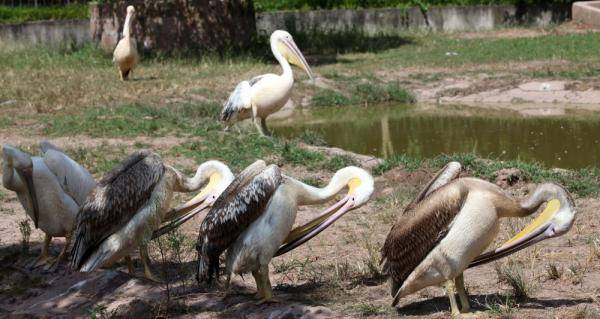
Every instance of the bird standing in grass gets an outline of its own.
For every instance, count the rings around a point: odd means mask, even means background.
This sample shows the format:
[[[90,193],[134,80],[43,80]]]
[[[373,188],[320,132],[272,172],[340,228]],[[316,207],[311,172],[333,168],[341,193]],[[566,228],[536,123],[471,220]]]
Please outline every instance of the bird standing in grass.
[[[175,218],[180,215],[178,211],[173,212],[168,210],[173,192],[187,192],[196,191],[205,185],[199,196],[192,201],[193,206],[198,206],[205,202],[212,203],[232,180],[233,176],[227,166],[217,161],[209,161],[199,166],[193,178],[188,178],[171,166],[164,164],[158,154],[148,151],[139,151],[129,156],[103,178],[88,197],[78,213],[75,234],[75,241],[71,254],[73,268],[85,272],[91,271],[111,264],[123,258],[127,258],[137,246],[143,263],[145,276],[150,279],[157,280],[150,270],[147,246],[155,231],[166,218]],[[130,263],[130,273],[133,268]],[[187,209],[191,205],[184,205]]]
[[[137,49],[137,44],[135,38],[132,37],[131,32],[133,19],[135,15],[135,10],[133,6],[128,6],[126,17],[123,29],[123,38],[120,39],[113,53],[113,64],[117,67],[121,80],[126,80],[133,77],[133,70],[139,61],[139,57]]]
[[[471,311],[464,285],[463,271],[469,267],[476,266],[515,252],[542,240],[559,236],[567,232],[572,226],[576,212],[572,198],[564,188],[556,184],[546,183],[539,185],[533,194],[525,199],[518,201],[504,194],[498,186],[476,178],[446,178],[440,179],[436,178],[430,185],[436,185],[430,190],[426,190],[420,194],[420,198],[409,205],[390,230],[382,250],[382,260],[384,272],[390,276],[391,293],[394,298],[393,305],[397,304],[402,297],[409,295],[426,287],[445,283],[453,315]],[[533,214],[546,203],[544,211],[529,225],[499,248],[482,255],[480,255],[492,242],[499,231],[499,217],[524,217]],[[460,311],[455,296],[457,291],[462,307]],[[442,172],[441,176],[449,176]]]
[[[278,29],[270,36],[270,45],[273,54],[282,67],[283,71],[282,75],[272,74],[265,74],[255,77],[248,81],[243,81],[239,83],[229,97],[222,110],[220,119],[224,123],[226,131],[235,122],[251,118],[261,135],[271,135],[266,125],[266,118],[283,107],[289,99],[294,82],[291,64],[296,65],[303,69],[312,80],[313,76],[311,69],[289,33]]]
[[[40,228],[45,234],[44,244],[40,256],[30,266],[35,267],[45,264],[47,269],[55,268],[65,255],[69,245],[73,227],[79,207],[84,203],[86,197],[96,184],[95,180],[88,171],[70,158],[62,150],[44,140],[40,145],[43,156],[39,157],[30,155],[6,144],[2,146],[3,166],[2,180],[4,187],[15,192],[25,211],[32,219],[36,228]],[[56,259],[52,262],[48,254],[49,245],[53,237],[66,237],[66,244]]]

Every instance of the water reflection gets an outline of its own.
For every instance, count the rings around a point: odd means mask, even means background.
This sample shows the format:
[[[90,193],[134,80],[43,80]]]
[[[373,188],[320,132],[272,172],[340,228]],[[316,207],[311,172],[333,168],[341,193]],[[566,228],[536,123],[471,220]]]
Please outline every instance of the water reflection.
[[[573,168],[596,166],[600,163],[600,120],[572,117],[528,118],[496,115],[490,116],[468,116],[452,114],[437,114],[430,112],[397,112],[383,109],[374,115],[372,110],[367,114],[360,112],[353,114],[315,114],[306,118],[275,125],[276,134],[292,137],[300,136],[306,129],[315,130],[321,133],[329,144],[363,154],[369,154],[386,158],[398,153],[429,158],[445,153],[474,152],[485,157],[496,159],[519,159],[525,161],[539,161],[550,167]]]

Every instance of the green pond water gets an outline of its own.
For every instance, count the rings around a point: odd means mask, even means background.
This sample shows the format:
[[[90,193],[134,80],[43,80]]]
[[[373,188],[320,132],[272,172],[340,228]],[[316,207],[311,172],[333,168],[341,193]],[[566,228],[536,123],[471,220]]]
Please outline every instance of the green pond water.
[[[500,160],[518,159],[524,161],[535,161],[543,163],[548,167],[577,168],[600,165],[600,116],[588,114],[567,114],[563,116],[526,117],[507,111],[498,112],[462,107],[426,107],[422,108],[399,106],[400,107],[332,108],[297,112],[288,119],[273,122],[272,127],[276,134],[290,138],[300,137],[307,131],[314,131],[321,135],[328,145],[342,148],[356,153],[373,155],[385,158],[402,153],[417,157],[430,158],[443,154],[474,152],[483,157]]]

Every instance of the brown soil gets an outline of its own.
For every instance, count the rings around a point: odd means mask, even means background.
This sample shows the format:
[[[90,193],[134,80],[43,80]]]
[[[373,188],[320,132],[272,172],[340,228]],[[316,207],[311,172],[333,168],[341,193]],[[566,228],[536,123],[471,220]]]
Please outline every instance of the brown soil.
[[[390,307],[391,298],[385,279],[379,273],[379,250],[396,216],[434,172],[420,170],[410,173],[398,168],[376,178],[376,193],[367,205],[351,213],[305,245],[272,261],[271,278],[279,303],[256,306],[254,297],[255,287],[252,276],[236,277],[229,295],[223,296],[220,287],[198,287],[193,278],[195,253],[193,247],[201,217],[196,218],[183,226],[181,233],[186,237],[182,259],[178,259],[169,251],[164,259],[156,246],[153,251],[153,268],[171,284],[158,284],[127,275],[123,264],[113,268],[118,271],[105,270],[88,274],[72,273],[64,263],[56,272],[25,269],[24,264],[38,254],[42,236],[41,231],[33,230],[30,253],[22,253],[18,223],[27,218],[13,194],[1,189],[0,207],[0,315],[67,316],[114,315],[129,316],[157,316],[215,318],[296,318],[303,315],[307,318],[380,317],[402,315],[435,318],[449,318],[449,304],[442,288],[430,287],[403,299],[397,309]],[[553,318],[589,318],[600,315],[600,240],[598,233],[600,226],[597,213],[600,209],[600,198],[577,198],[578,216],[573,229],[565,235],[519,252],[510,259],[521,273],[529,296],[519,299],[512,298],[510,285],[499,281],[495,265],[508,265],[506,260],[465,271],[465,278],[474,311],[479,311],[476,317]],[[505,220],[498,243],[508,238],[510,230],[524,226],[523,220]],[[286,173],[299,176],[309,173],[327,181],[331,174],[284,166]],[[297,222],[304,222],[317,215],[323,207],[306,207],[299,210]],[[518,183],[509,187],[508,192],[520,196],[527,193],[534,185]],[[64,242],[57,238],[52,244],[52,253],[57,254]],[[184,166],[190,165],[175,158],[167,161]],[[141,266],[137,260],[137,275],[142,275]]]

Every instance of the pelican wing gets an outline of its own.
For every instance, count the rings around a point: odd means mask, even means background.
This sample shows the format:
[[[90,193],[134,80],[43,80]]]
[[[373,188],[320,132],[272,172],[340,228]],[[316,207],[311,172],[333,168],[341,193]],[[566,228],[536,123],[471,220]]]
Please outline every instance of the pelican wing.
[[[83,204],[87,196],[96,185],[96,183],[92,175],[84,168],[65,154],[58,148],[47,142],[43,142],[39,145],[44,153],[43,158],[44,162],[50,171],[55,175],[58,182],[64,192],[68,195],[80,206]]]
[[[211,281],[213,274],[218,273],[219,257],[223,251],[227,249],[249,225],[257,219],[263,212],[273,194],[282,181],[281,173],[278,167],[274,165],[266,166],[263,161],[257,161],[242,172],[226,189],[216,201],[201,225],[197,243],[198,257],[198,279],[202,281]]]
[[[436,174],[421,191],[405,209],[403,213],[408,211],[414,208],[414,206],[420,202],[426,197],[441,187],[445,185],[458,178],[463,168],[460,163],[455,161],[447,164],[440,170]]]
[[[126,224],[149,199],[155,186],[163,175],[165,169],[159,156],[149,151],[140,151],[129,156],[103,178],[92,191],[78,212],[75,234],[75,241],[71,254],[73,267],[79,269],[96,248],[108,237]]]
[[[467,193],[461,191],[460,185],[451,183],[433,193],[407,211],[396,221],[387,237],[382,250],[382,260],[384,272],[391,276],[394,281],[396,289],[401,288],[403,283],[413,271],[445,236],[451,224],[461,209]]]
[[[252,78],[252,79],[248,81],[243,81],[239,83],[229,97],[227,101],[224,105],[221,113],[220,120],[224,122],[228,122],[232,121],[239,112],[243,109],[250,109],[252,105],[251,98],[251,87],[261,80],[265,76],[263,75]]]

